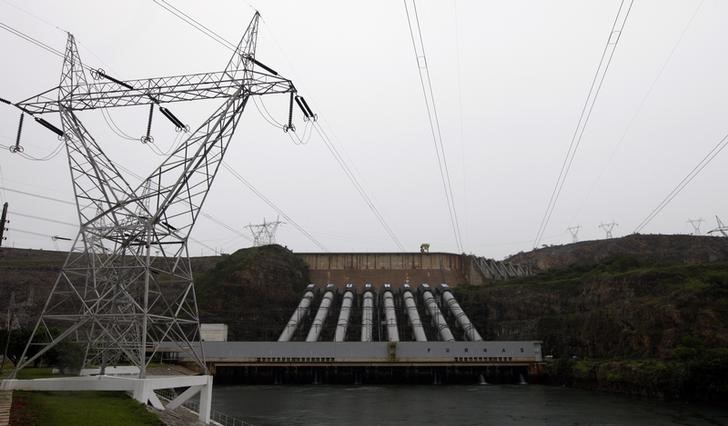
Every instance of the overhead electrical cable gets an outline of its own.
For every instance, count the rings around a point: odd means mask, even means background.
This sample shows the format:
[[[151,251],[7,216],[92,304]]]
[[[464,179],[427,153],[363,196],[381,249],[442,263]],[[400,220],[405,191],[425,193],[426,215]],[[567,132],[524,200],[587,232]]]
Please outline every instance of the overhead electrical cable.
[[[330,138],[323,136],[325,134],[320,127],[313,123],[312,128],[317,130],[324,140],[327,147],[340,165],[351,182],[364,201],[374,214],[376,218],[382,225],[387,233],[400,250],[405,251],[404,247],[387,223],[347,164],[335,148]],[[155,3],[185,22],[194,28],[223,46],[235,51],[235,46],[224,38],[189,15],[176,8],[164,0],[153,0]],[[265,197],[258,190],[251,186],[249,187],[254,193],[271,207],[278,211],[278,207]],[[223,162],[223,166],[248,187],[249,183],[245,180],[231,167]],[[301,144],[307,143],[307,139],[311,133],[307,135],[304,130],[303,138],[299,137],[295,132],[293,136],[288,132],[292,139],[297,137],[298,143],[294,139],[294,143]],[[295,224],[294,226],[305,235],[320,248],[323,248],[317,240],[301,227],[300,230]],[[279,211],[284,218],[285,213]],[[263,108],[267,113],[267,108]],[[290,223],[290,218],[286,218]]]
[[[238,180],[246,186],[263,201],[267,204],[289,223],[324,252],[328,251],[317,239],[289,216],[281,209],[259,191],[241,175],[225,162],[223,160],[222,166]]]
[[[568,149],[539,227],[534,243],[534,247],[538,246],[547,228],[580,144],[605,78],[625,26],[633,4],[633,0],[622,0],[607,39],[597,68],[594,75],[588,94],[581,111],[577,125],[572,135]]]
[[[56,198],[39,194],[29,192],[15,189],[7,187],[0,187],[2,189],[6,191],[20,194],[46,200],[75,206],[75,203],[69,201]]]
[[[155,3],[202,33],[215,41],[224,47],[228,48],[234,52],[236,50],[236,46],[229,42],[224,38],[187,14],[175,7],[165,0],[151,0]]]
[[[449,213],[451,225],[458,251],[464,251],[462,239],[450,176],[446,158],[442,134],[437,111],[422,35],[420,23],[415,1],[416,0],[404,0],[406,15],[414,52],[418,67],[418,73],[425,101],[428,119],[435,148],[436,156]],[[407,5],[408,1],[412,2],[412,15]]]
[[[118,136],[123,139],[134,141],[138,141],[139,139],[131,136],[127,133],[122,130],[116,123],[111,116],[109,112],[102,108],[101,110],[102,116],[104,120],[110,129]]]
[[[38,220],[44,221],[57,224],[65,225],[77,228],[79,225],[73,223],[61,221],[54,219],[37,216],[18,212],[16,211],[10,211],[8,216],[18,216]]]
[[[31,235],[47,238],[56,239],[57,237],[58,236],[46,234],[30,231],[14,228],[8,228],[8,231],[13,232],[18,232]]]
[[[54,48],[49,45],[38,40],[4,23],[0,22],[0,29],[6,30],[12,34],[25,40],[45,50],[50,53],[55,55],[61,58],[64,58],[64,53]],[[90,71],[95,71],[94,69],[84,64],[82,64],[84,68]]]
[[[642,221],[635,229],[633,233],[638,233],[643,229],[670,203],[696,176],[723,150],[728,144],[728,134],[726,134],[698,163],[667,195]]]
[[[643,96],[635,112],[632,116],[624,130],[619,140],[612,150],[608,159],[603,165],[598,176],[591,184],[587,190],[587,194],[582,200],[579,206],[569,221],[569,223],[576,223],[579,215],[584,205],[589,199],[595,188],[599,183],[613,160],[617,151],[623,144],[629,132],[639,116],[658,82],[669,64],[687,32],[704,3],[704,0],[702,0],[695,8],[689,19],[655,77],[651,83],[648,89]]]
[[[466,149],[464,133],[463,103],[462,100],[462,80],[461,59],[460,36],[458,15],[457,0],[453,0],[453,12],[455,32],[455,47],[456,65],[458,104],[459,128],[459,143],[461,150],[461,166],[463,178],[462,185],[462,201],[464,209],[464,219],[465,237],[469,235],[469,230],[470,218],[468,214],[467,181],[468,174],[466,164]]]
[[[401,251],[406,251],[404,246],[387,223],[381,213],[358,180],[335,146],[331,141],[328,135],[318,123],[314,122],[313,127],[319,134],[324,143],[357,191],[385,230],[385,231]]]

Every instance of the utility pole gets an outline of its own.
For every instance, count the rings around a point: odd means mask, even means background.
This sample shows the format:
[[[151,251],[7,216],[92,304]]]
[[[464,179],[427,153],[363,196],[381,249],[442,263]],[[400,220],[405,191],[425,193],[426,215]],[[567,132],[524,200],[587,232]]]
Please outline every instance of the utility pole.
[[[7,237],[4,236],[4,232],[8,230],[5,226],[7,222],[8,223],[7,219],[8,201],[3,204],[2,214],[0,216],[0,246],[1,248],[3,242]]]
[[[688,223],[692,226],[693,230],[693,234],[691,235],[701,235],[700,231],[701,223],[705,221],[701,218],[697,219],[688,219],[686,223]]]
[[[572,236],[572,243],[577,243],[578,241],[578,235],[580,228],[581,230],[581,225],[577,225],[577,226],[568,227],[567,229],[570,233]]]
[[[618,226],[618,222],[617,224],[614,220],[612,222],[605,224],[603,223],[599,225],[599,229],[600,228],[605,231],[606,235],[606,239],[610,239],[613,238],[612,230],[617,226]]]

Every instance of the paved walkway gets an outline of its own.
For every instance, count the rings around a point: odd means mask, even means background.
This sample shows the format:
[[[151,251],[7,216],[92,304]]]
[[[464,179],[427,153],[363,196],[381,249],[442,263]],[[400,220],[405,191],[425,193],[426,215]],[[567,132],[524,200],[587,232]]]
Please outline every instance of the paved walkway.
[[[12,402],[12,391],[0,391],[0,426],[8,426],[10,419],[10,413]]]

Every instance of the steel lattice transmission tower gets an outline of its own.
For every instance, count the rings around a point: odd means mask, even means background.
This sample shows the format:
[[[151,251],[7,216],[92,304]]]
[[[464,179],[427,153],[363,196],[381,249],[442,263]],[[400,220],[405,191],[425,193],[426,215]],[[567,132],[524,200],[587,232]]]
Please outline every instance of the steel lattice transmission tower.
[[[572,243],[576,243],[579,241],[578,238],[578,234],[581,228],[581,225],[576,225],[578,226],[567,227],[567,229],[570,233],[572,237]]]
[[[280,221],[278,216],[275,221],[270,222],[266,222],[265,217],[262,224],[250,224],[245,227],[251,234],[253,241],[255,247],[266,245],[275,244],[276,242],[275,235],[280,225],[285,224],[285,222]]]
[[[716,233],[720,233],[723,237],[727,237],[728,239],[728,226],[724,225],[720,218],[716,215],[715,218],[716,216],[717,227],[714,229],[708,232],[708,234]]]
[[[685,222],[688,223],[692,226],[693,230],[693,235],[700,235],[701,233],[700,231],[701,223],[705,221],[701,218],[697,219],[689,219]]]
[[[80,229],[24,352],[30,356],[16,367],[16,373],[63,340],[72,340],[80,344],[84,352],[84,366],[105,366],[124,361],[140,368],[140,377],[145,377],[147,365],[163,343],[193,355],[202,370],[207,371],[203,355],[194,351],[192,343],[199,340],[199,317],[187,242],[246,104],[252,96],[289,93],[292,101],[298,97],[292,83],[255,59],[259,17],[256,13],[224,71],[125,81],[115,79],[98,70],[95,75],[108,81],[89,82],[80,59],[74,37],[69,33],[59,86],[14,105],[57,134],[65,141],[80,223]],[[150,105],[150,113],[156,105],[162,114],[178,127],[186,127],[161,103],[222,98],[223,104],[209,117],[137,187],[131,186],[77,116],[78,111],[127,106]],[[60,112],[62,131],[36,115]],[[28,350],[38,344],[38,352]]]
[[[613,221],[612,222],[605,224],[603,223],[599,225],[599,229],[600,228],[605,231],[606,237],[606,239],[610,239],[613,238],[612,230],[619,224]]]

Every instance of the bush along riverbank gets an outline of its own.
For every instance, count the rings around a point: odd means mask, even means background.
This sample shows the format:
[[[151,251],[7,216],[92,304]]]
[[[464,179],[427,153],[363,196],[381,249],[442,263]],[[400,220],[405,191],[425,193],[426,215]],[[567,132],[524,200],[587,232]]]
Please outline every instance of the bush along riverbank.
[[[673,400],[716,402],[728,400],[728,349],[713,349],[689,359],[683,360],[640,359],[610,359],[606,360],[586,359],[558,359],[548,363],[544,371],[544,383],[552,385],[563,385],[572,387]]]

